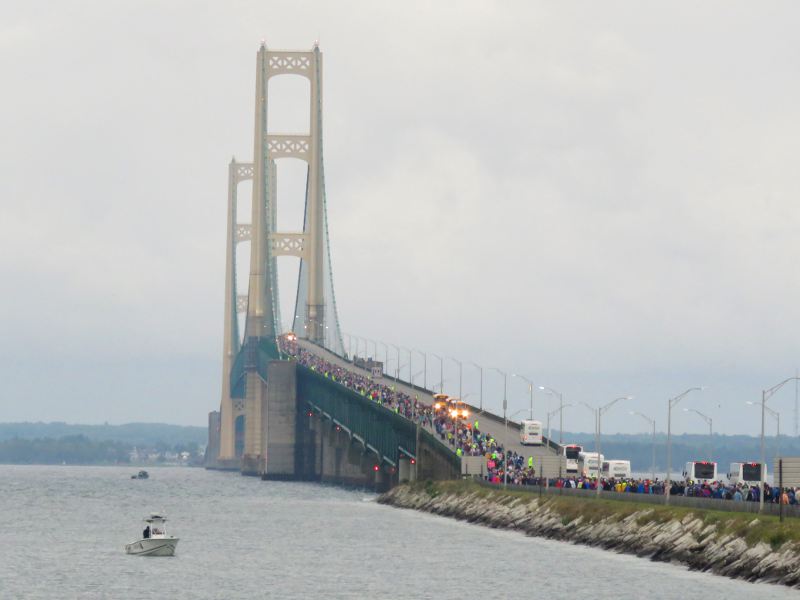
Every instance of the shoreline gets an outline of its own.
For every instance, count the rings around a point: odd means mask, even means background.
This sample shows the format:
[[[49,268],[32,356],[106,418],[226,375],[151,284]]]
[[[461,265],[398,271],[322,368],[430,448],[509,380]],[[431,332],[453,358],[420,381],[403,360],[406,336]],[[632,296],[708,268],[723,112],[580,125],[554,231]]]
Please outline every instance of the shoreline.
[[[487,488],[470,481],[429,482],[400,485],[378,497],[379,503],[448,517],[494,528],[518,531],[526,535],[572,542],[664,562],[675,562],[696,570],[753,582],[773,583],[800,589],[800,524],[793,521],[780,523],[776,517],[739,513],[721,513],[717,511],[560,496],[540,497],[526,493]]]

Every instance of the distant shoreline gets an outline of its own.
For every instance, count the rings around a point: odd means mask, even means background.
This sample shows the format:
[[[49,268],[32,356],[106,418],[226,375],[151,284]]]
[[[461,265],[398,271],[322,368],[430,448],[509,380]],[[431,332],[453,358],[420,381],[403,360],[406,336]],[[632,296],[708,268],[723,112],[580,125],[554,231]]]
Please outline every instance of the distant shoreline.
[[[91,426],[60,423],[0,423],[0,464],[29,465],[127,465],[147,467],[162,464],[180,465],[185,464],[200,465],[203,461],[207,439],[207,428],[178,426],[162,424],[136,424]]]

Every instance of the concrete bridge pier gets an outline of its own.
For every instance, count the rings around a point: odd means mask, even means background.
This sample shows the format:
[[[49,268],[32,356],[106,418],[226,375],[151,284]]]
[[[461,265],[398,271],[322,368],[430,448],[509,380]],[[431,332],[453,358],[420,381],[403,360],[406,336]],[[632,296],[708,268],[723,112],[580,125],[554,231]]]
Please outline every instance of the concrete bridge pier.
[[[416,460],[413,460],[408,457],[400,457],[398,461],[398,482],[403,483],[416,481]]]

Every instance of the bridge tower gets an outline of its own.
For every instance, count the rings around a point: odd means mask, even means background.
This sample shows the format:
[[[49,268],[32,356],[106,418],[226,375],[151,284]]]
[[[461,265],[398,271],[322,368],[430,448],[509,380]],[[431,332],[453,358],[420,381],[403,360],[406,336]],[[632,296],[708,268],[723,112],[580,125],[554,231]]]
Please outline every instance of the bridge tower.
[[[229,164],[228,175],[228,203],[225,287],[222,374],[222,390],[220,408],[220,421],[219,460],[231,461],[231,466],[239,467],[235,460],[242,453],[236,451],[235,426],[236,418],[244,418],[244,401],[240,399],[232,399],[230,391],[230,375],[233,362],[242,347],[239,331],[238,315],[247,310],[247,296],[237,294],[236,269],[236,244],[251,240],[251,224],[239,223],[237,217],[237,192],[239,182],[253,179],[253,163],[238,163],[234,157]],[[243,439],[238,446],[242,447]]]
[[[300,272],[291,329],[299,336],[341,354],[343,347],[334,297],[327,222],[322,146],[322,112],[321,93],[322,55],[317,44],[309,51],[269,50],[263,42],[257,53],[253,163],[239,163],[234,160],[229,164],[225,303],[219,457],[220,463],[245,461],[254,464],[264,459],[266,449],[262,434],[265,417],[262,412],[266,396],[266,368],[259,368],[264,356],[277,359],[276,339],[282,332],[278,289],[277,256],[300,257]],[[308,132],[297,134],[268,132],[269,80],[278,75],[302,76],[310,81],[310,123]],[[297,232],[278,232],[276,227],[277,211],[277,159],[297,158],[307,164],[304,229]],[[247,295],[238,295],[236,282],[236,244],[250,241],[250,262]],[[237,222],[237,184],[250,178],[252,182],[252,210],[249,224]],[[238,313],[245,313],[244,336],[239,336]],[[237,430],[244,432],[237,443]]]

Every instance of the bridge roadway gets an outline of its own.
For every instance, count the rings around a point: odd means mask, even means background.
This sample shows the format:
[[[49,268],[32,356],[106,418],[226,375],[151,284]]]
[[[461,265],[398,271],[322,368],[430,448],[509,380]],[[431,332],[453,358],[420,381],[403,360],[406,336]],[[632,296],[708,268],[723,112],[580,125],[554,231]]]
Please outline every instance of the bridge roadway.
[[[506,426],[502,417],[465,403],[470,413],[469,421],[474,423],[477,418],[479,422],[479,427],[482,432],[491,434],[497,441],[511,452],[517,452],[527,458],[533,455],[535,470],[539,472],[539,457],[555,457],[555,451],[550,448],[546,437],[542,446],[525,446],[521,444],[519,435],[520,423],[509,420]],[[356,366],[342,357],[307,340],[297,338],[297,345],[303,349],[345,369],[365,375],[370,375],[367,371]],[[423,403],[431,405],[435,402],[431,392],[395,379],[391,377],[383,377],[381,381],[386,385],[394,385],[396,389],[406,394],[412,398],[416,397]],[[433,430],[428,430],[435,434]]]

